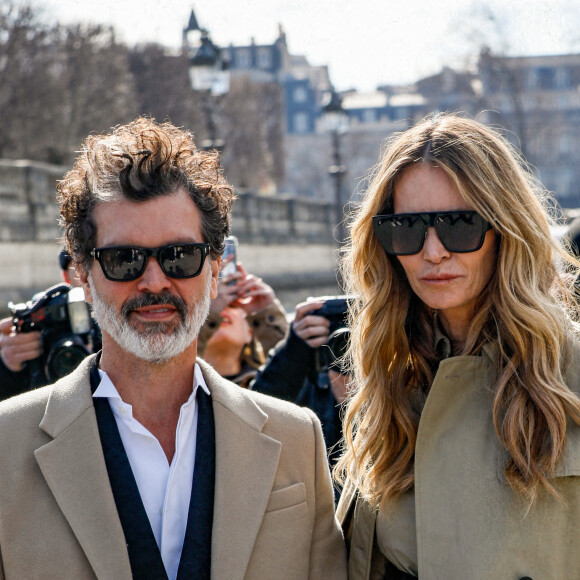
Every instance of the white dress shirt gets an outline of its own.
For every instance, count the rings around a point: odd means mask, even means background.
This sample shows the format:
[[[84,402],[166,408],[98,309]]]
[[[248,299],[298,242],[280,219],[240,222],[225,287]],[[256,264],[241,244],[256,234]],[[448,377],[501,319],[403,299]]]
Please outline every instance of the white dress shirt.
[[[209,395],[209,391],[199,367],[196,362],[192,392],[188,400],[181,408],[176,432],[175,453],[170,465],[158,439],[133,417],[132,406],[122,400],[116,388],[106,373],[99,370],[101,381],[93,396],[107,398],[113,412],[119,432],[162,558],[169,580],[174,580],[177,575],[186,529],[192,486],[195,457],[198,414],[196,398],[197,389],[201,386]]]

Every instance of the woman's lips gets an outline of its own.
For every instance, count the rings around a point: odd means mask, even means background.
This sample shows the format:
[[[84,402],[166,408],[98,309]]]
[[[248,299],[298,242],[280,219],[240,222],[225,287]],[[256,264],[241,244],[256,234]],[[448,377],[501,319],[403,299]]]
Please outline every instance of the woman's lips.
[[[427,284],[434,285],[444,285],[457,280],[460,276],[452,274],[434,274],[430,275],[427,275],[420,278],[421,281]]]

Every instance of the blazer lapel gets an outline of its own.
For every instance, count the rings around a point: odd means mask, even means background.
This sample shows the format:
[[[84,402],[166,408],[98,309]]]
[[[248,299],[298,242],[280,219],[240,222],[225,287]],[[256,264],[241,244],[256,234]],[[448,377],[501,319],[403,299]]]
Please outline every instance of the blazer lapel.
[[[211,565],[213,578],[243,579],[268,502],[276,474],[281,447],[281,443],[261,432],[268,417],[247,394],[245,390],[224,380],[204,362],[198,359],[212,396],[215,421],[216,455],[216,473]]]
[[[79,542],[97,577],[115,579],[131,578],[131,572],[124,536],[115,505],[106,469],[90,390],[89,371],[95,357],[88,357],[74,373],[55,384],[49,399],[44,418],[39,426],[54,439],[35,451],[35,456],[46,482]]]

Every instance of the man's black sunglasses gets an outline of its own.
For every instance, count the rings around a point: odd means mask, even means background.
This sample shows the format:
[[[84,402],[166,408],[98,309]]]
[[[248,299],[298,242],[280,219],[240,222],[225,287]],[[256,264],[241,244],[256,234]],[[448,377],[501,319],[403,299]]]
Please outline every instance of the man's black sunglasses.
[[[483,245],[486,232],[491,229],[491,225],[474,210],[462,211],[453,211],[393,214],[373,216],[373,227],[376,235],[387,254],[396,255],[411,255],[419,253],[422,249],[427,232],[427,228],[434,227],[440,241],[449,252],[460,253],[467,253],[479,250]]]
[[[210,245],[206,243],[188,243],[184,244],[175,244],[154,248],[148,248],[125,246],[117,246],[96,248],[91,251],[91,255],[100,263],[103,273],[108,280],[121,282],[135,280],[142,276],[146,268],[149,257],[155,257],[161,269],[167,277],[177,279],[184,279],[198,276],[202,270],[206,258],[210,253]]]

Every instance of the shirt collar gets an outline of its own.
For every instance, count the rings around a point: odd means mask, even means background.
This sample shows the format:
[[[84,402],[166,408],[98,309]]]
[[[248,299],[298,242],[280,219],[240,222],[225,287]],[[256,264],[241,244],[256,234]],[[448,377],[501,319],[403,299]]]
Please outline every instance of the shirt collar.
[[[451,342],[447,336],[443,332],[440,325],[436,311],[433,316],[434,342],[434,348],[436,353],[440,360],[449,358],[452,354],[452,347]]]
[[[121,397],[112,381],[105,371],[98,369],[99,375],[101,380],[93,395],[95,397],[118,399],[122,400]],[[201,369],[197,363],[195,363],[192,393],[189,400],[196,395],[197,388],[200,387],[209,395],[211,394],[203,376]]]

